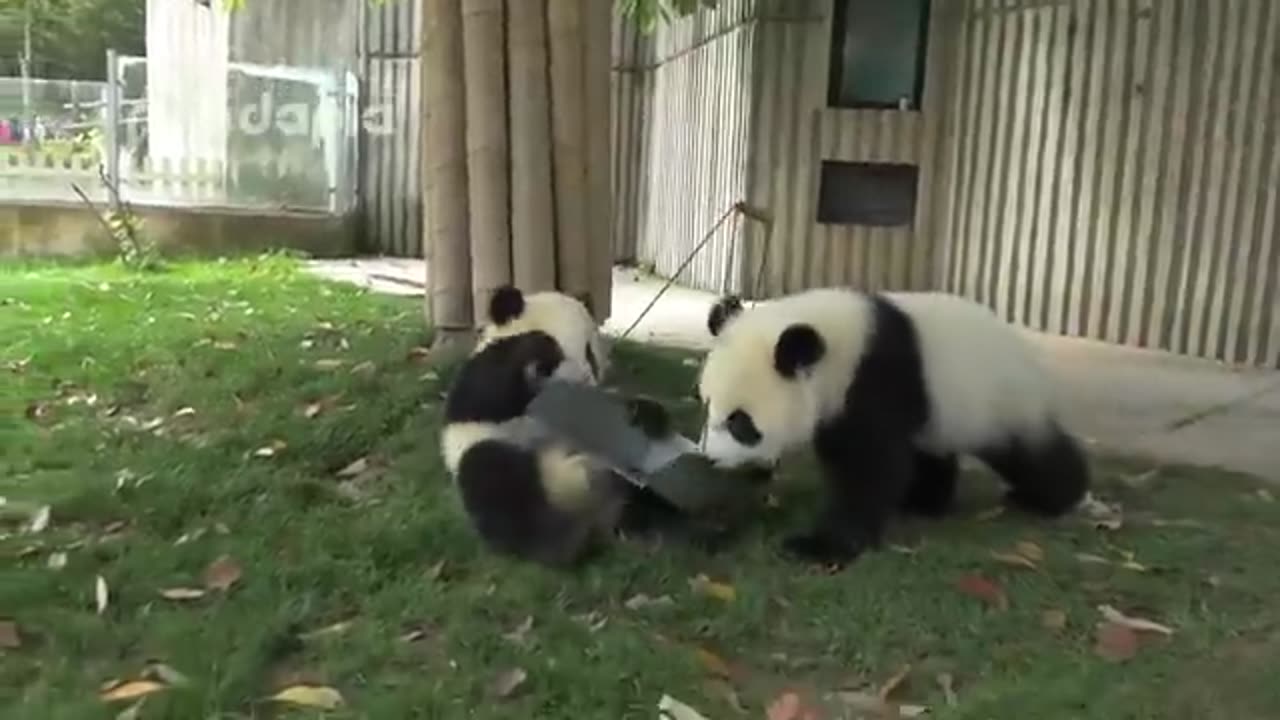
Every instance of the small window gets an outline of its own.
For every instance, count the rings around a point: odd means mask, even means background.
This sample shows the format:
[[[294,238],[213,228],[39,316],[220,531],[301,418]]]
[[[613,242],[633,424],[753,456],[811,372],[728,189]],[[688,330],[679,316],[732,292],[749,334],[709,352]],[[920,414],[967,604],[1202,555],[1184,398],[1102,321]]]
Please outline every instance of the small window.
[[[833,0],[834,4],[829,93],[828,104],[836,107],[920,109],[923,89],[927,31],[930,0]]]
[[[914,222],[917,193],[918,167],[910,164],[823,161],[821,168],[818,208],[818,222],[824,224],[882,226],[909,226]]]

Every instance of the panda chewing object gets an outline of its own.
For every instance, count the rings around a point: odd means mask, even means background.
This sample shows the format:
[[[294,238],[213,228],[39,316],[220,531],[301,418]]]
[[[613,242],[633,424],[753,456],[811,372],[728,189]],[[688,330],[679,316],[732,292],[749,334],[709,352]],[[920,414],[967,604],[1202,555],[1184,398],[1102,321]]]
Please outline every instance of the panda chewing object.
[[[509,285],[498,290],[491,300],[487,325],[475,350],[457,372],[446,400],[441,446],[446,468],[457,484],[466,514],[485,544],[499,553],[556,567],[574,566],[633,514],[642,523],[651,503],[642,502],[634,485],[529,412],[530,404],[549,380],[557,380],[595,386],[605,370],[599,327],[581,302],[556,291],[526,294]],[[638,426],[658,425],[651,432],[666,432],[664,409],[647,406]]]
[[[1066,514],[1084,498],[1090,483],[1088,464],[1078,444],[1063,428],[1055,412],[1052,388],[1029,343],[988,308],[957,296],[934,292],[867,294],[830,287],[788,295],[745,310],[737,297],[722,298],[708,314],[708,329],[716,339],[706,359],[698,388],[708,413],[702,436],[705,454],[720,466],[772,465],[785,453],[809,441],[824,471],[828,502],[812,530],[786,538],[783,548],[803,560],[838,565],[849,563],[865,550],[881,546],[888,519],[899,510],[930,516],[944,515],[954,503],[960,453],[976,455],[1008,484],[1007,503],[1044,517]]]

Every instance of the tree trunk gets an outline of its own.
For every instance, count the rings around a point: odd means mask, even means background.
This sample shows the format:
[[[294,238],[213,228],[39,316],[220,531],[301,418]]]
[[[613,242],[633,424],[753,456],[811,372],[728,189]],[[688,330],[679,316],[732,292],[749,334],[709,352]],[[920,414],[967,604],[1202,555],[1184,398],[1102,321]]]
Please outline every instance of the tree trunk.
[[[466,330],[472,328],[470,250],[468,223],[468,174],[465,138],[465,102],[463,78],[462,26],[458,0],[423,0],[425,42],[423,63],[424,107],[424,199],[427,222],[424,253],[428,270],[428,313],[432,326],[438,331]]]
[[[597,320],[603,322],[611,313],[611,276],[614,253],[612,237],[612,169],[611,132],[612,28],[613,24],[612,3],[593,0],[582,0],[584,13],[584,57],[582,66],[585,70],[586,179],[588,216],[587,221],[587,240],[590,249],[589,268],[591,282],[592,308]]]
[[[584,106],[584,93],[582,0],[548,0],[547,11],[552,106],[553,168],[556,215],[558,283],[560,290],[580,298],[591,305],[592,280],[590,271],[591,253],[587,232]]]
[[[508,63],[511,147],[511,220],[513,275],[517,285],[527,291],[549,290],[556,288],[556,254],[554,201],[551,153],[551,114],[549,92],[546,22],[546,0],[508,0]]]
[[[504,23],[503,0],[461,0],[466,93],[466,133],[473,312],[477,325],[485,321],[490,296],[498,287],[511,282],[510,198],[509,191]]]

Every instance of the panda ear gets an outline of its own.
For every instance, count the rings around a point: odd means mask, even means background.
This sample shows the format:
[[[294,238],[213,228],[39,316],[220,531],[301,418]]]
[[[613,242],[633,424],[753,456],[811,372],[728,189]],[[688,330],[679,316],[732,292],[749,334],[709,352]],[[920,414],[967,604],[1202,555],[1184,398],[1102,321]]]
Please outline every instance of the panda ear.
[[[724,326],[741,312],[743,308],[740,298],[731,295],[721,299],[711,308],[707,320],[707,327],[713,337],[718,337]]]
[[[783,331],[778,340],[774,352],[774,366],[778,373],[788,379],[794,378],[801,372],[815,365],[824,355],[826,350],[824,341],[812,326],[805,324],[793,324]]]
[[[525,301],[522,292],[517,288],[511,285],[505,285],[498,288],[491,297],[489,307],[489,320],[496,325],[503,325],[512,319],[518,317],[525,311]]]

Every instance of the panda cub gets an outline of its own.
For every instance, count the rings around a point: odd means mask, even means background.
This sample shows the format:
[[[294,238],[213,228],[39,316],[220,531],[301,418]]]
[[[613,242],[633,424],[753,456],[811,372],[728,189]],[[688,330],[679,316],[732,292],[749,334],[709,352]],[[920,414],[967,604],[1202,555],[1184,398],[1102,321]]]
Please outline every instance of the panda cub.
[[[775,463],[784,452],[809,442],[824,470],[828,501],[812,530],[786,538],[783,549],[804,560],[840,565],[881,544],[888,520],[899,509],[937,517],[951,508],[956,491],[958,454],[975,454],[1010,486],[1005,499],[1014,506],[1049,517],[1073,510],[1091,484],[1087,462],[1077,442],[1063,429],[1055,411],[1051,385],[1027,341],[986,307],[953,295],[933,292],[870,294],[828,287],[785,296],[745,310],[737,298],[724,298],[709,312],[708,329],[715,338],[699,379],[699,391],[708,414],[702,436],[705,454],[722,466]]]
[[[578,300],[558,292],[524,293],[509,285],[497,291],[490,302],[488,322],[474,351],[458,370],[447,397],[441,443],[445,465],[459,489],[464,509],[483,542],[496,552],[556,567],[575,566],[621,525],[637,528],[675,514],[588,454],[578,450],[539,421],[527,415],[528,406],[547,381],[553,379],[597,385],[605,369],[601,340],[595,320]],[[664,408],[646,401],[632,400],[632,420],[653,437],[670,432]]]

